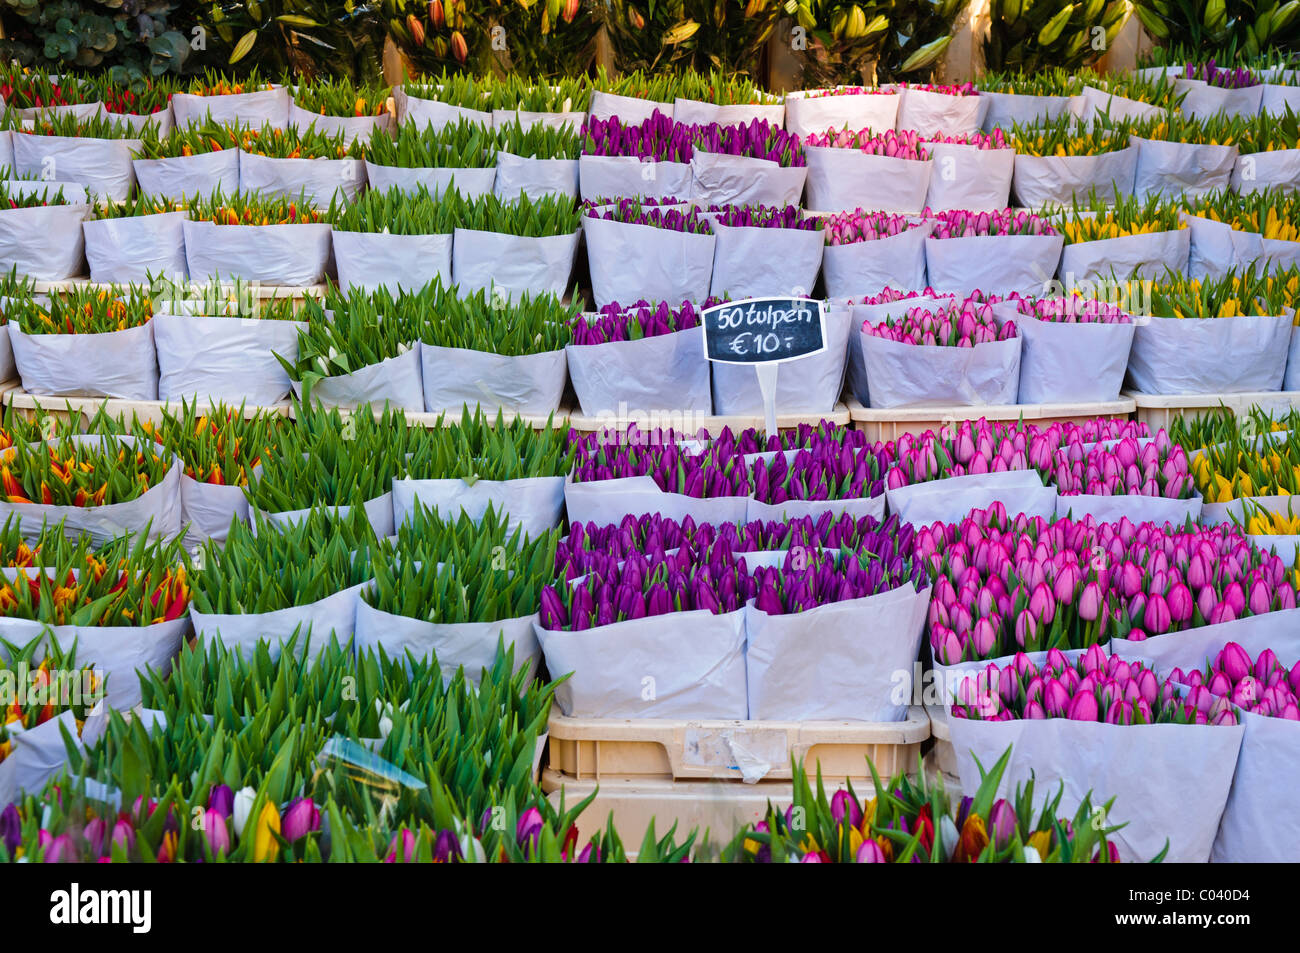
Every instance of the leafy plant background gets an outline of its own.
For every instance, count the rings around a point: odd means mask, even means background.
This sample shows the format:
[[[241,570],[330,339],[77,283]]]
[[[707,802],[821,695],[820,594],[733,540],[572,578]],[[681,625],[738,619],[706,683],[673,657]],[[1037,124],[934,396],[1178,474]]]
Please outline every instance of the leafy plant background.
[[[191,58],[191,34],[196,4],[155,0],[0,0],[0,23],[4,25],[5,39],[0,42],[0,57],[54,72],[87,72],[119,67],[132,76],[158,76],[183,72]]]
[[[988,70],[1036,72],[1056,67],[1075,69],[1095,61],[1104,54],[1127,19],[1127,8],[1124,0],[1079,0],[1065,4],[1036,0],[990,0],[990,31],[983,45],[984,65]],[[1093,34],[1096,27],[1101,27],[1101,33]]]

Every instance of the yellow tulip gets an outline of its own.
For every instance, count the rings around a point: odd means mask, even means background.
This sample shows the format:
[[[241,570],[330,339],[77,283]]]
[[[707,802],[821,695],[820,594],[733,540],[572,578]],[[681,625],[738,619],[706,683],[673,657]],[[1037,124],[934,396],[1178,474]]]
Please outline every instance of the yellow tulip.
[[[1028,845],[1036,850],[1040,858],[1046,858],[1050,850],[1051,835],[1049,831],[1036,831],[1029,836]]]
[[[274,861],[278,855],[280,846],[272,834],[278,834],[281,829],[280,815],[275,805],[268,801],[264,806],[257,822],[254,835],[254,847],[253,858],[255,862]]]

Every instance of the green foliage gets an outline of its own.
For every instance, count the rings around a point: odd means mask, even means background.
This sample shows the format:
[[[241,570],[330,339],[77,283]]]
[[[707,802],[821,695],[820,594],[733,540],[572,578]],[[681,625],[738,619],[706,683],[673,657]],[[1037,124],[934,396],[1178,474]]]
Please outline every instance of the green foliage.
[[[1134,11],[1145,29],[1160,47],[1192,52],[1176,62],[1191,60],[1201,62],[1213,56],[1221,62],[1238,62],[1241,58],[1254,59],[1271,47],[1293,50],[1300,39],[1300,0],[1133,0]]]
[[[985,66],[991,70],[1017,70],[1030,74],[1049,68],[1073,69],[1096,60],[1104,54],[1127,19],[1126,4],[1121,0],[1076,0],[1072,3],[1054,4],[1021,0],[992,0],[990,30],[983,47]]]
[[[661,3],[644,0],[610,0],[595,5],[596,15],[607,30],[614,47],[615,64],[620,72],[691,68],[706,72],[713,68],[758,77],[763,48],[785,10],[780,0],[669,0]]]
[[[0,42],[0,56],[31,66],[46,68],[59,73],[121,67],[131,76],[180,73],[192,53],[182,3],[165,0],[139,0],[130,4],[119,0],[59,0],[50,3],[39,0],[0,0],[0,18],[6,38]]]

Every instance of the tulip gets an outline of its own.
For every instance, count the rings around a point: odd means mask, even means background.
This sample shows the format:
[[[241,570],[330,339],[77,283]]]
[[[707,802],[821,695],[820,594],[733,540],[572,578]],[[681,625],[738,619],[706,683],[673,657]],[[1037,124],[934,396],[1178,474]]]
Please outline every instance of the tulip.
[[[231,788],[224,784],[218,784],[210,791],[207,803],[208,810],[217,812],[224,818],[229,818],[233,815],[235,794]]]
[[[54,838],[45,846],[44,859],[45,863],[74,863],[80,860],[76,843],[70,835],[65,833]]]
[[[135,845],[135,831],[131,823],[124,819],[119,819],[114,825],[111,836],[111,843],[117,846],[129,855]]]
[[[1015,813],[1009,802],[1004,799],[998,799],[991,808],[989,818],[989,828],[998,850],[1005,849],[1017,832],[1017,821]]]
[[[1241,645],[1235,642],[1228,642],[1218,654],[1215,660],[1214,667],[1222,671],[1234,683],[1241,682],[1251,671],[1251,662],[1249,656]]]
[[[855,854],[855,863],[887,863],[886,857],[879,843],[874,838],[865,838]]]
[[[254,833],[253,861],[257,862],[274,861],[279,854],[280,846],[274,835],[281,832],[281,821],[279,812],[275,804],[268,801],[264,805],[258,819]]]
[[[538,808],[529,808],[521,814],[517,822],[516,836],[518,844],[526,849],[535,848],[540,839],[541,833],[544,826],[544,820]]]
[[[235,833],[236,837],[242,837],[256,798],[256,791],[251,787],[244,787],[233,795],[232,814]]]
[[[293,802],[286,810],[283,820],[283,836],[286,841],[294,842],[310,833],[320,829],[322,821],[321,814],[311,798],[303,797]]]
[[[1095,722],[1099,720],[1100,713],[1095,695],[1089,691],[1078,691],[1071,700],[1066,715],[1070,720]]]
[[[839,790],[831,798],[831,813],[837,823],[843,823],[847,817],[850,826],[856,828],[862,820],[862,811],[856,800],[847,791]]]
[[[401,863],[414,863],[417,855],[417,839],[415,835],[409,828],[403,827],[398,834],[393,835],[390,840],[389,851],[385,862],[390,863],[398,862],[398,847],[400,838],[401,850]]]
[[[22,826],[21,818],[15,805],[11,803],[0,812],[0,842],[11,857],[18,846],[21,842]]]
[[[230,853],[231,841],[226,822],[226,815],[215,809],[209,808],[203,816],[203,831],[205,839],[213,856]]]

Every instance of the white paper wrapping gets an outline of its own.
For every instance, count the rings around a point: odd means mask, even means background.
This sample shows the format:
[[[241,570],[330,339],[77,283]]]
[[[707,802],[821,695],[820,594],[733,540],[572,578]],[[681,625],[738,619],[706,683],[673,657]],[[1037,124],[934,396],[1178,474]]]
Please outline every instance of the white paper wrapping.
[[[451,284],[453,235],[449,234],[414,235],[334,231],[331,236],[340,289],[360,288],[372,293],[381,286],[395,294],[400,289],[415,291],[438,278],[444,286]]]
[[[74,540],[80,532],[87,532],[98,546],[127,533],[143,533],[148,526],[150,538],[174,539],[181,531],[180,481],[184,467],[177,460],[161,481],[133,500],[100,506],[85,507],[0,502],[0,522],[12,514],[18,517],[20,531],[26,539],[36,541],[45,525],[52,527],[63,520],[63,533]],[[79,435],[70,438],[76,443],[100,446],[113,439],[133,448],[136,444],[132,437],[107,438],[90,435]]]
[[[362,505],[366,518],[378,538],[383,539],[393,536],[396,531],[394,516],[393,496],[391,491],[366,501]],[[287,528],[303,522],[309,518],[316,507],[305,507],[289,511],[269,512],[250,506],[250,515],[256,517],[259,513],[268,525]],[[350,505],[329,505],[329,512],[341,519],[346,517],[355,507]]]
[[[1197,196],[1228,187],[1238,154],[1237,146],[1206,145],[1145,139],[1131,135],[1129,140],[1139,148],[1133,191],[1140,199],[1158,195],[1168,199],[1178,199],[1184,196]]]
[[[514,200],[522,193],[535,200],[547,195],[576,198],[579,190],[578,159],[544,159],[519,156],[500,151],[497,155],[496,175],[494,187],[495,194],[503,199]]]
[[[909,706],[890,703],[896,672],[909,670],[918,656],[930,595],[928,586],[919,593],[909,584],[869,597],[822,605],[808,611],[784,615],[768,615],[750,604],[745,609],[746,646],[749,716],[750,720],[891,722],[905,719]]]
[[[781,207],[800,204],[808,171],[804,166],[782,167],[774,160],[696,151],[690,161],[691,183],[689,198],[702,207],[713,205],[764,205]]]
[[[533,238],[486,231],[456,228],[453,240],[452,260],[453,280],[462,292],[467,293],[495,286],[512,296],[522,292],[534,295],[547,292],[561,296],[565,294],[574,263],[580,233]]]
[[[320,379],[311,386],[309,399],[330,407],[351,408],[366,404],[382,408],[387,402],[394,408],[422,412],[424,407],[423,385],[418,342],[414,342],[410,349],[399,355],[359,369],[350,374]],[[300,382],[292,382],[293,393],[301,398],[304,392]]]
[[[1064,279],[1072,278],[1074,282],[1114,277],[1121,281],[1130,277],[1157,279],[1164,277],[1167,269],[1181,274],[1187,272],[1191,239],[1191,229],[1182,228],[1137,235],[1130,235],[1064,245],[1057,273]]]
[[[176,125],[182,128],[194,125],[202,125],[210,117],[221,125],[247,125],[257,129],[268,123],[274,128],[286,128],[289,120],[290,97],[287,87],[277,86],[271,89],[235,94],[201,96],[185,93],[177,93],[172,96],[171,103]]]
[[[1009,515],[1023,514],[1051,519],[1054,515],[1056,495],[1055,488],[1044,486],[1036,471],[1027,470],[960,476],[914,484],[886,491],[888,510],[902,521],[920,526],[937,522],[958,523],[974,509],[986,509],[997,501],[1004,505]]]
[[[1052,403],[1086,403],[1118,400],[1123,385],[1135,331],[1134,324],[1068,324],[1042,321],[1017,313],[1014,318],[1022,344],[1016,402],[1023,404]],[[1080,367],[1088,369],[1086,374],[1077,373]]]
[[[747,716],[744,611],[716,615],[700,609],[626,621],[575,632],[544,630],[538,622],[536,629],[552,678],[573,673],[556,688],[556,702],[563,714],[576,717],[742,719]]]
[[[990,103],[982,94],[958,96],[907,87],[899,87],[900,101],[896,124],[898,131],[914,130],[927,139],[940,134],[954,136],[979,132]]]
[[[1021,360],[1021,340],[1017,337],[1004,341],[984,343],[970,348],[916,345],[887,340],[859,331],[858,340],[862,353],[871,408],[996,404],[1016,403]]]
[[[983,131],[992,132],[996,127],[1008,131],[1016,124],[1024,126],[1037,125],[1060,118],[1069,109],[1070,97],[980,91],[980,98],[987,100],[987,107],[982,124]]]
[[[866,516],[881,521],[885,516],[885,496],[865,497],[826,500],[790,500],[777,504],[770,504],[749,498],[746,508],[745,521],[784,521],[809,517],[816,521],[825,513],[830,513],[837,518],[845,513],[857,521]],[[750,560],[751,567],[757,564]]]
[[[25,390],[34,395],[113,397],[136,400],[157,400],[158,377],[152,323],[126,330],[91,334],[27,334],[14,322],[9,322],[8,329],[15,362]]]
[[[1300,329],[1293,327],[1290,334],[1286,369],[1282,386],[1282,391],[1291,391],[1300,390]]]
[[[1288,107],[1294,113],[1300,114],[1300,87],[1269,82],[1262,85],[1260,108],[1261,114],[1268,114],[1279,117],[1284,116]]]
[[[565,350],[517,356],[505,356],[481,351],[433,346],[422,342],[420,349],[425,410],[431,412],[459,412],[463,406],[481,406],[486,414],[494,417],[497,409],[526,414],[544,416],[558,410],[567,378]]]
[[[583,229],[587,245],[593,294],[598,308],[614,302],[633,302],[640,299],[671,302],[702,301],[709,295],[715,240],[714,235],[683,232],[584,216]]]
[[[582,125],[586,117],[586,112],[573,110],[563,111],[534,111],[515,109],[495,108],[491,110],[493,127],[499,129],[510,127],[517,123],[526,129],[537,127],[578,130]]]
[[[159,371],[158,400],[169,401],[204,399],[236,405],[269,406],[285,399],[291,391],[291,382],[275,354],[295,363],[298,352],[298,331],[306,331],[307,325],[299,322],[235,317],[158,314],[152,319]]]
[[[852,318],[847,309],[829,309],[825,317],[825,350],[786,362],[779,366],[775,401],[778,414],[796,413],[808,415],[829,414],[838,402],[843,387]],[[714,412],[721,415],[762,414],[765,408],[753,365],[714,363],[712,367]]]
[[[899,111],[900,97],[895,91],[867,94],[852,94],[809,97],[808,92],[819,92],[814,90],[787,93],[785,103],[785,121],[787,130],[798,135],[802,140],[812,133],[823,134],[831,129],[838,130],[845,128],[855,132],[867,127],[880,135],[895,128]]]
[[[1126,824],[1110,836],[1124,862],[1148,862],[1169,845],[1168,862],[1207,862],[1232,780],[1243,733],[1242,726],[1154,725],[1125,726],[1073,721],[1062,718],[992,722],[950,718],[949,727],[965,794],[974,794],[981,778],[974,759],[987,766],[995,763],[1009,745],[1013,748],[998,794],[1006,797],[1033,774],[1036,790],[1054,793],[1062,782],[1065,789],[1057,813],[1069,817],[1090,791],[1094,808],[1115,797],[1106,825]]]
[[[709,415],[712,408],[709,362],[704,358],[702,326],[686,330],[632,341],[566,347],[568,372],[584,416],[607,418],[611,429],[653,412],[684,411]]]
[[[1013,148],[982,149],[975,145],[936,142],[925,144],[933,159],[926,204],[932,210],[967,209],[973,211],[1002,209],[1008,206],[1016,154]]]
[[[1056,516],[1060,518],[1070,516],[1077,521],[1090,514],[1099,522],[1117,523],[1124,517],[1135,523],[1152,522],[1159,524],[1169,523],[1181,528],[1189,518],[1195,523],[1199,518],[1203,501],[1199,493],[1189,499],[1171,499],[1163,497],[1151,497],[1134,494],[1104,495],[1079,494],[1065,495],[1058,493],[1056,501]]]
[[[477,684],[483,669],[490,669],[495,661],[498,642],[503,639],[505,648],[514,647],[515,672],[525,669],[534,674],[541,659],[541,651],[533,625],[536,615],[498,621],[454,624],[436,623],[394,614],[373,607],[363,599],[358,599],[356,614],[355,645],[357,653],[382,648],[391,659],[404,659],[407,652],[419,660],[435,653],[443,679],[451,679],[462,666],[469,681]]]
[[[1090,125],[1099,113],[1107,113],[1112,120],[1135,119],[1139,120],[1159,117],[1163,110],[1157,106],[1122,96],[1114,95],[1094,87],[1085,85],[1082,91],[1080,103],[1081,107],[1079,118],[1086,124]]]
[[[733,299],[779,295],[808,295],[813,290],[823,257],[824,237],[821,230],[725,226],[716,222],[712,225],[715,241],[710,293],[715,296],[727,294]]]
[[[184,279],[188,276],[182,227],[188,213],[177,211],[112,219],[87,220],[83,224],[85,251],[92,282],[113,283],[145,283],[152,277],[167,277]]]
[[[848,244],[826,246],[823,252],[822,265],[827,295],[833,299],[875,294],[885,288],[908,290],[926,288],[926,242],[933,229],[933,223],[927,221],[891,236]]]
[[[580,196],[585,201],[638,197],[686,199],[691,194],[691,168],[689,163],[665,161],[643,161],[634,156],[601,156],[581,155],[579,161]]]
[[[764,121],[777,128],[782,127],[785,117],[785,108],[783,102],[731,104],[721,105],[677,97],[673,105],[673,119],[684,124],[706,124],[732,125],[747,124],[754,120]]]
[[[593,118],[604,120],[617,117],[624,126],[638,124],[652,117],[653,113],[657,111],[670,118],[674,117],[674,104],[621,95],[595,90],[592,94],[588,115]]]
[[[196,638],[215,641],[229,650],[237,651],[247,660],[252,661],[259,641],[267,642],[272,661],[279,658],[284,644],[299,630],[299,636],[295,644],[295,655],[300,658],[306,655],[308,637],[310,633],[311,653],[315,655],[328,645],[331,633],[336,636],[340,645],[346,644],[353,635],[361,589],[373,587],[373,581],[367,581],[332,594],[308,605],[291,607],[264,613],[234,614],[206,614],[190,606],[190,617]]]
[[[1211,118],[1217,116],[1233,117],[1238,116],[1254,117],[1259,113],[1264,88],[1262,84],[1234,89],[1227,89],[1210,85],[1202,80],[1181,77],[1174,80],[1175,92],[1184,94],[1180,109],[1183,115],[1193,118]]]
[[[358,139],[368,142],[375,133],[381,131],[390,135],[394,133],[396,125],[394,117],[386,113],[368,116],[332,116],[318,114],[302,108],[291,100],[288,115],[289,125],[305,130],[310,126],[326,136],[333,137],[342,131],[345,144],[349,146]]]
[[[207,539],[224,542],[228,534],[232,519],[237,518],[243,523],[249,520],[249,506],[243,487],[234,485],[217,485],[200,482],[183,474],[180,485],[183,523],[188,524],[184,545],[191,553]]]
[[[15,172],[21,177],[75,182],[81,184],[102,201],[121,202],[130,196],[135,184],[132,154],[141,147],[140,139],[99,139],[93,138],[14,134],[13,141]]]
[[[526,535],[535,538],[560,524],[565,498],[565,481],[563,477],[533,477],[501,481],[477,480],[471,483],[461,479],[394,479],[392,493],[395,524],[399,526],[410,519],[419,504],[435,511],[444,519],[456,519],[463,511],[476,523],[481,521],[489,506],[507,517],[507,534],[521,528]]]
[[[0,803],[7,805],[20,800],[20,796],[25,793],[39,796],[44,785],[66,767],[67,752],[61,727],[73,738],[78,737],[74,712],[66,711],[35,727],[11,734],[12,749],[0,765]]]
[[[601,526],[620,522],[625,515],[639,516],[659,513],[665,518],[680,521],[689,515],[697,522],[739,522],[745,518],[749,496],[714,497],[701,499],[662,491],[649,475],[588,482],[565,482],[564,499],[569,522],[593,522]]]
[[[366,185],[366,167],[363,160],[347,158],[337,159],[286,158],[268,157],[240,150],[240,187],[243,192],[258,194],[265,197],[295,200],[303,195],[310,204],[321,210],[329,208],[332,202],[350,203]]]
[[[923,210],[933,170],[933,161],[898,158],[866,154],[857,149],[805,146],[807,166],[807,208],[824,212],[851,211],[860,208],[866,211],[884,211],[907,214],[918,214]]]
[[[14,269],[37,280],[58,281],[84,275],[84,240],[82,226],[90,211],[90,206],[84,204],[33,207],[0,211],[0,272]]]
[[[496,168],[445,168],[441,167],[409,168],[376,165],[367,160],[365,164],[368,185],[370,189],[383,192],[396,188],[407,194],[414,194],[420,185],[425,186],[432,195],[436,196],[449,187],[467,198],[473,198],[493,193],[496,172]]]
[[[919,296],[875,305],[851,305],[850,339],[847,347],[848,357],[847,384],[851,393],[865,407],[870,405],[870,401],[862,349],[859,339],[864,323],[878,324],[890,316],[901,316],[914,307],[933,309],[951,305],[954,299],[950,296],[942,297]],[[915,285],[893,285],[893,287],[914,287]]]
[[[447,125],[453,125],[461,119],[478,123],[490,128],[492,124],[492,113],[488,110],[479,110],[451,105],[435,100],[410,95],[403,86],[393,87],[393,94],[399,123],[411,123],[420,128],[431,126],[438,130]]]
[[[324,279],[331,247],[331,226],[319,223],[255,226],[247,225],[218,225],[212,222],[183,222],[186,253],[190,276],[197,280],[213,277],[236,278],[276,285],[299,286],[318,284]]]
[[[1284,376],[1291,330],[1290,315],[1271,317],[1239,317],[1212,319],[1151,318],[1137,326],[1129,361],[1128,378],[1130,389],[1145,394],[1213,394],[1280,390]],[[1232,355],[1232,360],[1224,360],[1224,355]]]
[[[1018,204],[1030,208],[1039,208],[1047,204],[1069,205],[1076,199],[1084,201],[1094,188],[1101,201],[1112,202],[1116,199],[1133,193],[1138,153],[1137,147],[1129,146],[1116,151],[1094,155],[1057,157],[1015,156],[1012,188]]]
[[[1218,222],[1203,217],[1180,213],[1180,219],[1188,225],[1190,241],[1187,274],[1193,278],[1221,278],[1231,269],[1242,269],[1259,259],[1263,254],[1263,242],[1261,234],[1236,230],[1226,223]]]
[[[137,158],[132,161],[140,191],[143,195],[177,201],[198,196],[207,196],[218,190],[228,197],[239,191],[239,149],[226,149],[192,156],[167,157],[157,159]]]
[[[925,245],[927,276],[931,287],[938,291],[968,292],[977,289],[987,293],[1006,295],[1014,291],[1024,295],[1041,295],[1056,273],[1063,245],[1063,236],[1058,235],[993,235],[946,238],[927,238]]]

